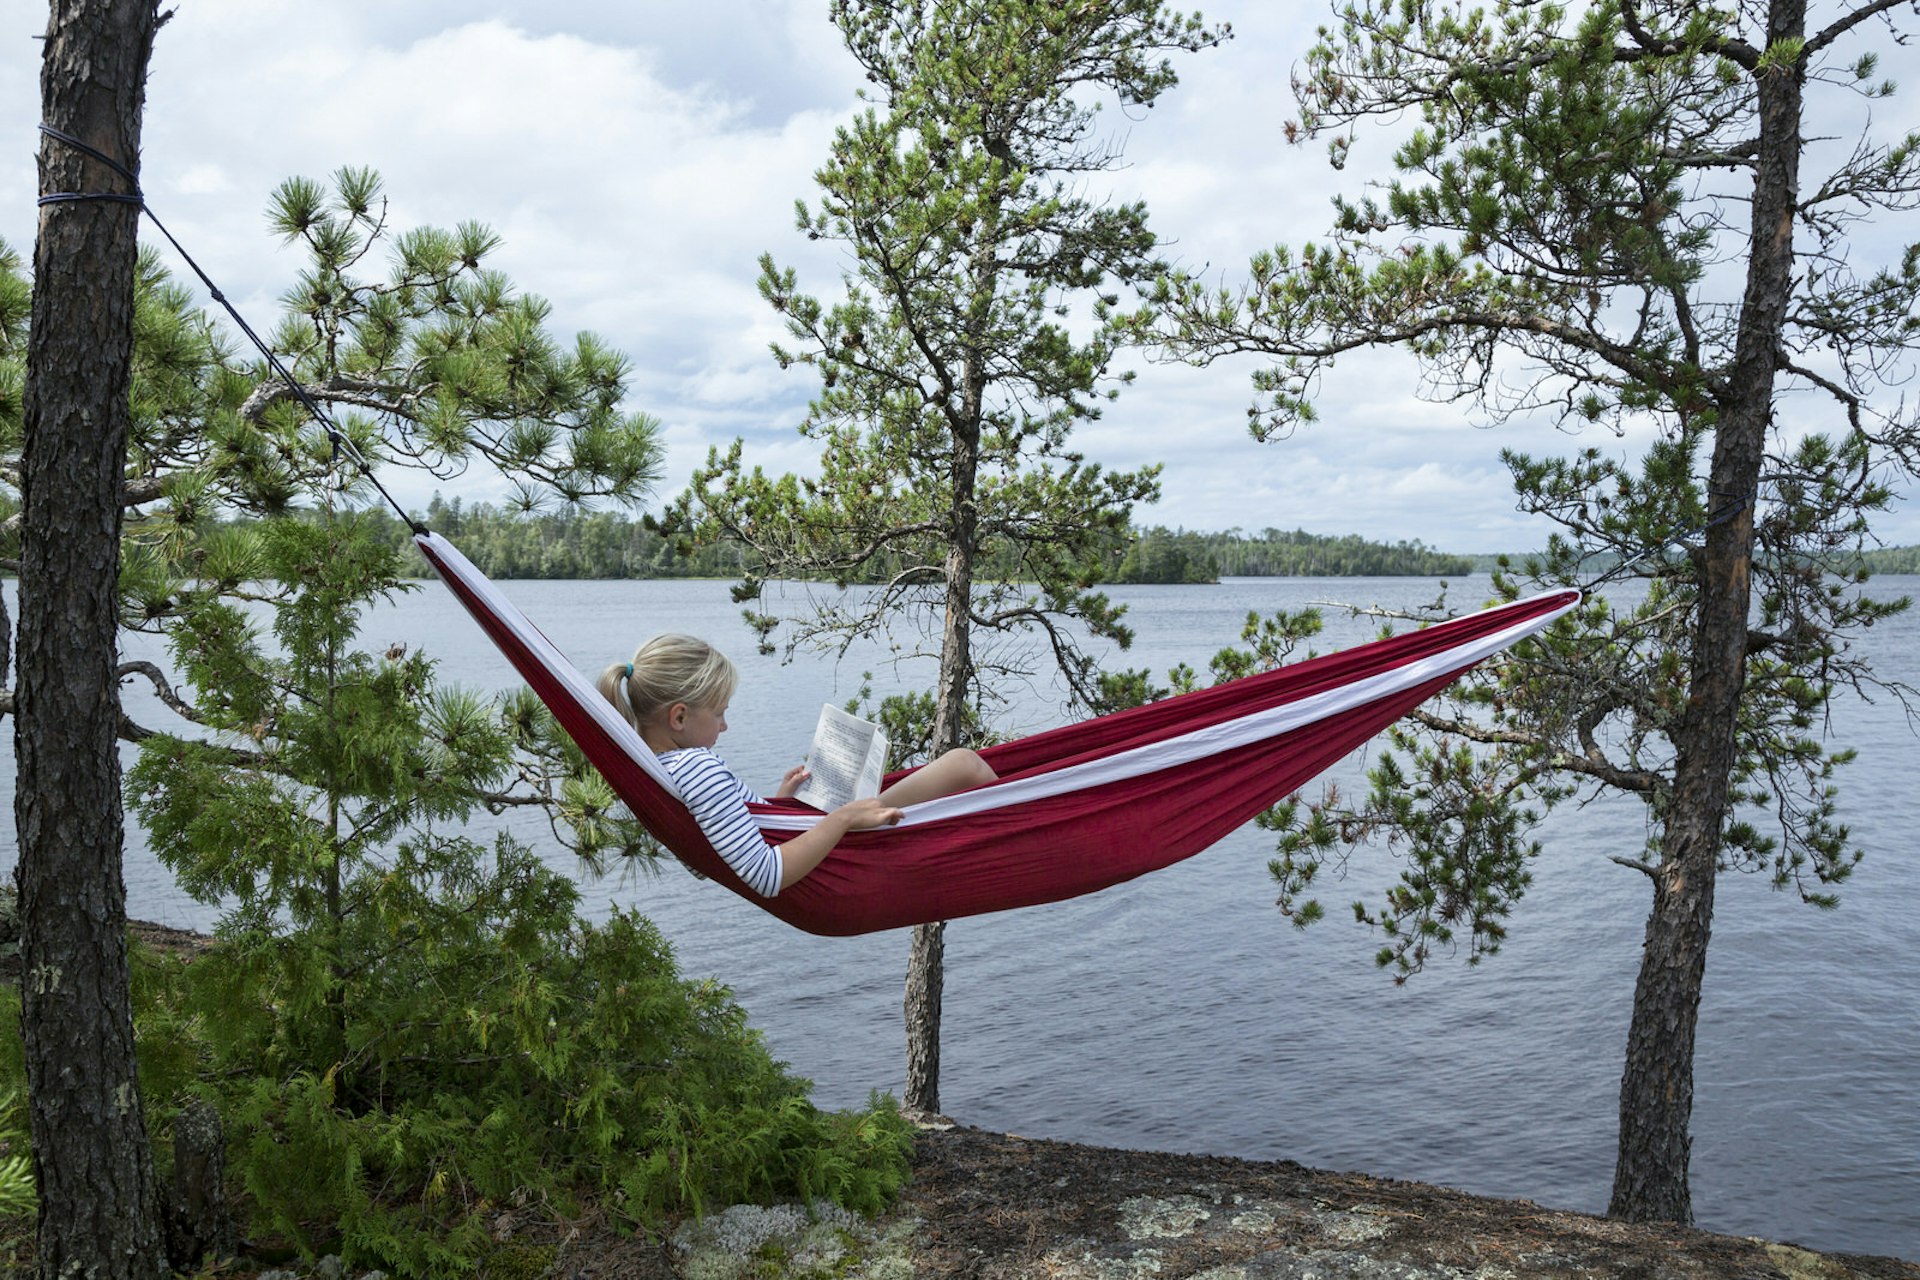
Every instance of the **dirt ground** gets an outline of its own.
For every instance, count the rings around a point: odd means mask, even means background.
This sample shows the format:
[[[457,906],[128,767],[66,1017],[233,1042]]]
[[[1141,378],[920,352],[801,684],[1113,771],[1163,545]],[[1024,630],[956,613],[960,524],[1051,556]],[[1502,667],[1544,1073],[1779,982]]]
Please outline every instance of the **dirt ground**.
[[[788,1265],[762,1247],[756,1265],[733,1274],[1017,1278],[1207,1277],[1211,1280],[1469,1277],[1686,1277],[1920,1280],[1920,1265],[1884,1258],[1816,1254],[1790,1246],[1666,1226],[1632,1226],[1516,1201],[1479,1198],[1426,1185],[1312,1170],[1293,1164],[1095,1148],[954,1127],[925,1128],[917,1139],[912,1181],[898,1207],[872,1232],[894,1243]],[[667,1277],[720,1277],[728,1272],[669,1244],[585,1238],[562,1250],[555,1273],[580,1280],[663,1280]]]

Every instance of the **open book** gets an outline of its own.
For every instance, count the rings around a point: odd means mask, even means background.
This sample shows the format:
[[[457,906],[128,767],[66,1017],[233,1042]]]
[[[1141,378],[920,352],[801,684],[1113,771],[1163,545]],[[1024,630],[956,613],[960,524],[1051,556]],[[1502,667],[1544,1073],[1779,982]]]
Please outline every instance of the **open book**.
[[[797,799],[828,812],[853,800],[878,794],[885,770],[890,742],[876,724],[854,716],[830,704],[824,704],[806,760],[811,776],[796,794]]]

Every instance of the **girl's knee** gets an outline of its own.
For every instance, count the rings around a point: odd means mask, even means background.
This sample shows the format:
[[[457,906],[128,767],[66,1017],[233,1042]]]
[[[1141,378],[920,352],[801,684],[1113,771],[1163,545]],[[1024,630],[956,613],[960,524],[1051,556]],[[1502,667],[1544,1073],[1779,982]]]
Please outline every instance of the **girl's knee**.
[[[983,785],[996,780],[998,775],[990,765],[975,752],[970,749],[960,748],[951,753],[956,757],[955,772],[965,779],[964,785],[971,787]]]

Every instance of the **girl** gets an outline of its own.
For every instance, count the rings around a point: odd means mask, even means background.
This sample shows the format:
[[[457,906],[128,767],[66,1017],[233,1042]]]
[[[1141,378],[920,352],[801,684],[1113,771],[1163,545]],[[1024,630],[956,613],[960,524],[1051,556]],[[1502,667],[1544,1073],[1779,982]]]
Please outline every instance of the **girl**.
[[[642,644],[630,662],[610,665],[598,680],[598,689],[634,725],[672,779],[710,844],[752,890],[769,898],[808,875],[849,831],[891,825],[901,820],[903,807],[995,781],[996,773],[977,754],[964,748],[950,751],[874,797],[856,800],[831,812],[810,830],[776,848],[765,843],[746,805],[759,800],[711,749],[727,726],[725,714],[738,678],[733,664],[709,644],[693,637],[668,633]],[[775,794],[791,797],[809,777],[804,765],[786,772]]]

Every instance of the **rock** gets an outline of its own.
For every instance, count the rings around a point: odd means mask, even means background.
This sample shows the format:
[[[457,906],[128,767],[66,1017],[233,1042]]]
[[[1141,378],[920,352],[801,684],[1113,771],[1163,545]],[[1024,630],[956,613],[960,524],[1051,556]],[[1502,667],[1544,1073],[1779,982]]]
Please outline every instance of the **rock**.
[[[873,1223],[823,1201],[809,1208],[796,1205],[737,1205],[681,1227],[672,1237],[671,1248],[677,1263],[676,1272],[686,1280],[751,1280],[770,1275],[812,1275],[858,1277],[867,1280],[910,1277],[915,1273],[902,1248],[912,1233],[913,1223],[896,1221],[889,1227]]]
[[[1920,1267],[1897,1259],[1824,1254],[1665,1224],[1628,1224],[1519,1201],[1477,1197],[1423,1184],[1308,1169],[1293,1163],[1106,1149],[956,1128],[916,1134],[914,1174],[895,1213],[916,1223],[906,1243],[918,1277],[988,1276],[1010,1280],[1172,1280],[1545,1280],[1552,1277],[1641,1276],[1675,1280],[1920,1280]]]
[[[1235,1264],[1198,1273],[1193,1280],[1464,1280],[1465,1274],[1451,1267],[1422,1266],[1393,1260],[1382,1260],[1358,1253],[1335,1251],[1311,1251],[1298,1253],[1287,1250],[1272,1250]],[[1475,1280],[1493,1280],[1493,1276],[1482,1276],[1474,1272]]]

